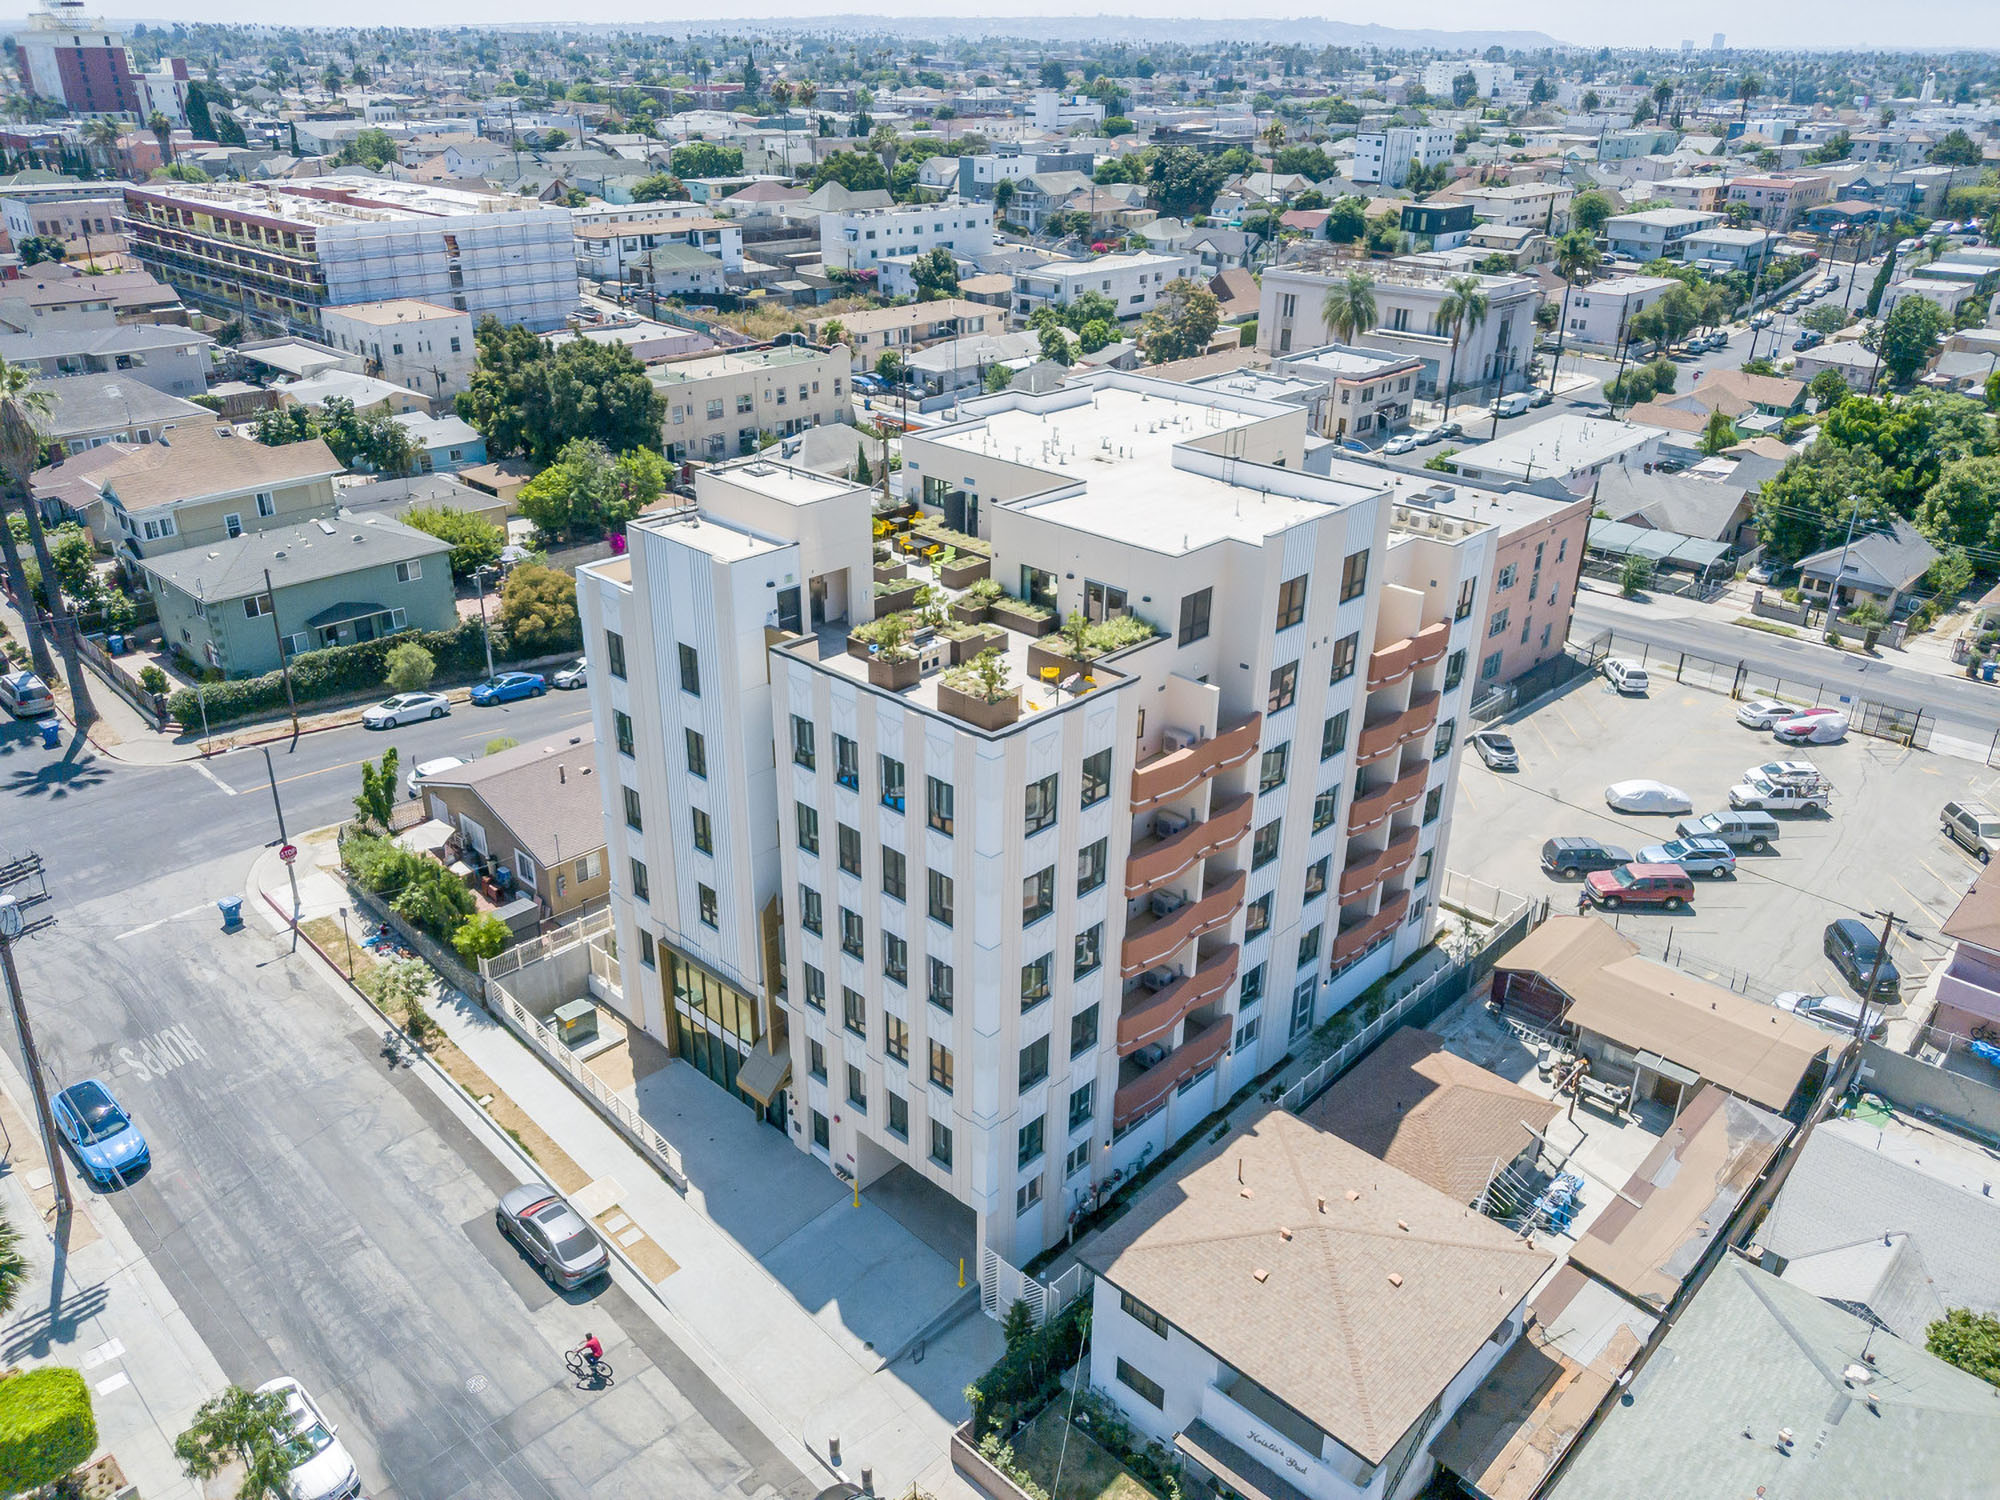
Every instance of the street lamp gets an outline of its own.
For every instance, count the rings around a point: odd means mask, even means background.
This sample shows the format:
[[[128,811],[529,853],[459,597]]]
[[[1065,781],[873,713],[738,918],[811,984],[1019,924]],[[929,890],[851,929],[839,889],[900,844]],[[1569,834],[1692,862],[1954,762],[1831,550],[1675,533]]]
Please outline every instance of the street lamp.
[[[4,974],[9,999],[36,1108],[45,1154],[52,1179],[55,1211],[60,1220],[72,1210],[65,1163],[59,1147],[44,1078],[26,1010],[13,957],[13,944],[26,930],[18,899],[10,893],[0,893],[0,969]]]

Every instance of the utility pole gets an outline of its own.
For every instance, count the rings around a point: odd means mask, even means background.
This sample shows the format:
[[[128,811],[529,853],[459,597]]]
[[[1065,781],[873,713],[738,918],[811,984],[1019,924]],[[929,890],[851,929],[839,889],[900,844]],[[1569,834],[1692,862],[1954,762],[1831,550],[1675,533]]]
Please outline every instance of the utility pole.
[[[298,717],[289,666],[289,656],[285,649],[285,641],[275,614],[275,597],[269,567],[262,570],[266,587],[265,597],[281,664],[281,671],[286,693],[294,742],[300,733]]]
[[[33,927],[43,926],[45,921],[31,924],[23,917],[23,901],[10,890],[0,890],[0,963],[36,1109],[45,1154],[52,1180],[57,1221],[65,1220],[72,1208],[66,1165],[54,1124],[45,1078],[27,1012],[13,956],[13,943]],[[43,876],[40,856],[30,855],[0,871],[0,886]],[[41,893],[28,897],[29,904],[45,898],[45,885]]]
[[[482,564],[475,568],[475,580],[478,587],[479,606],[485,652],[486,675],[490,678],[494,675],[494,666],[491,652],[490,633],[488,628],[485,604],[485,576],[491,569],[489,565]]]
[[[284,819],[270,750],[267,745],[263,750],[279,831],[280,848],[291,847],[285,828]],[[295,864],[295,860],[285,860],[290,886],[292,900],[290,918],[292,937],[292,952],[297,953],[299,900]]]
[[[1870,1003],[1874,1000],[1877,981],[1882,967],[1888,960],[1889,945],[1893,932],[1900,926],[1908,936],[1916,936],[1910,930],[1906,921],[1890,911],[1870,911],[1862,915],[1881,918],[1883,923],[1876,955],[1863,988],[1862,1001],[1856,1021],[1854,1034],[1857,1041],[1866,1041]]]

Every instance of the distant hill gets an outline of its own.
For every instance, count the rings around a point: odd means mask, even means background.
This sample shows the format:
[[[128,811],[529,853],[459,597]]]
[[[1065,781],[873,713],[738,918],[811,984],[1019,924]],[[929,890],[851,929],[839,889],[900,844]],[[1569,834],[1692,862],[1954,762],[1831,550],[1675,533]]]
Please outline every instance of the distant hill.
[[[580,29],[666,32],[680,34],[724,30],[738,34],[810,32],[907,36],[941,41],[966,37],[1001,37],[1041,43],[1073,44],[1122,42],[1138,46],[1160,42],[1195,45],[1232,42],[1438,50],[1453,52],[1479,51],[1495,45],[1511,50],[1532,51],[1565,45],[1542,32],[1511,30],[1412,30],[1315,18],[1215,19],[1108,15],[1082,16],[898,17],[855,13],[793,18],[691,19],[670,23],[576,26]],[[532,29],[525,23],[513,23],[508,30]]]

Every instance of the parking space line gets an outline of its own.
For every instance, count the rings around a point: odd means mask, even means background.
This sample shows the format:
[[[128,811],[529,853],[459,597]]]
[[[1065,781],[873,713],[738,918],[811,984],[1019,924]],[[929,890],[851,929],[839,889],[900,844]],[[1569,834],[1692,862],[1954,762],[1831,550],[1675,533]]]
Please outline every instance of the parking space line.
[[[1919,898],[1898,878],[1892,875],[1891,879],[1927,917],[1932,924],[1941,924],[1944,919],[1940,918],[1930,905]]]

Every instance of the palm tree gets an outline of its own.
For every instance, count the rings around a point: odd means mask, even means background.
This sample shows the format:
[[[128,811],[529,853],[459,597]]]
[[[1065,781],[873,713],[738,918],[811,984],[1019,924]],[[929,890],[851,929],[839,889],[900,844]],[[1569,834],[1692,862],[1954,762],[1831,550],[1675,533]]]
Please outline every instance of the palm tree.
[[[174,161],[172,142],[172,123],[162,112],[154,110],[148,118],[146,127],[158,140],[162,154],[163,165],[171,166]]]
[[[1747,104],[1762,91],[1762,81],[1754,74],[1746,74],[1738,82],[1736,89],[1740,102],[1739,113],[1739,120],[1747,119]]]
[[[1582,230],[1572,230],[1561,237],[1557,244],[1555,259],[1556,270],[1564,282],[1564,295],[1558,321],[1558,342],[1551,364],[1549,390],[1552,395],[1566,335],[1567,308],[1571,292],[1578,285],[1586,284],[1594,275],[1602,260],[1602,253],[1597,249],[1592,236]]]
[[[83,675],[74,626],[67,612],[37,503],[32,496],[31,476],[40,459],[45,439],[42,426],[53,406],[52,394],[36,387],[29,369],[0,360],[0,469],[4,469],[12,494],[7,498],[22,508],[28,523],[30,539],[43,580],[73,702],[74,719],[80,731],[97,717]],[[24,592],[21,599],[24,620],[36,612],[32,595]]]
[[[1454,385],[1456,359],[1462,335],[1476,331],[1486,319],[1490,310],[1490,302],[1479,277],[1467,274],[1451,278],[1447,283],[1449,290],[1439,306],[1435,322],[1450,331],[1451,351],[1440,421],[1449,420],[1450,399]]]
[[[122,137],[118,125],[107,117],[99,116],[84,128],[83,138],[86,148],[93,153],[103,171],[108,175],[114,175],[116,170],[116,154]]]
[[[809,110],[813,107],[816,101],[818,90],[816,83],[807,80],[799,83],[796,88],[795,97],[802,108]]]
[[[1346,343],[1359,331],[1364,331],[1374,326],[1377,316],[1377,308],[1374,293],[1375,280],[1365,272],[1351,271],[1344,280],[1329,286],[1322,303],[1321,315],[1329,331],[1336,335],[1336,342]]]

